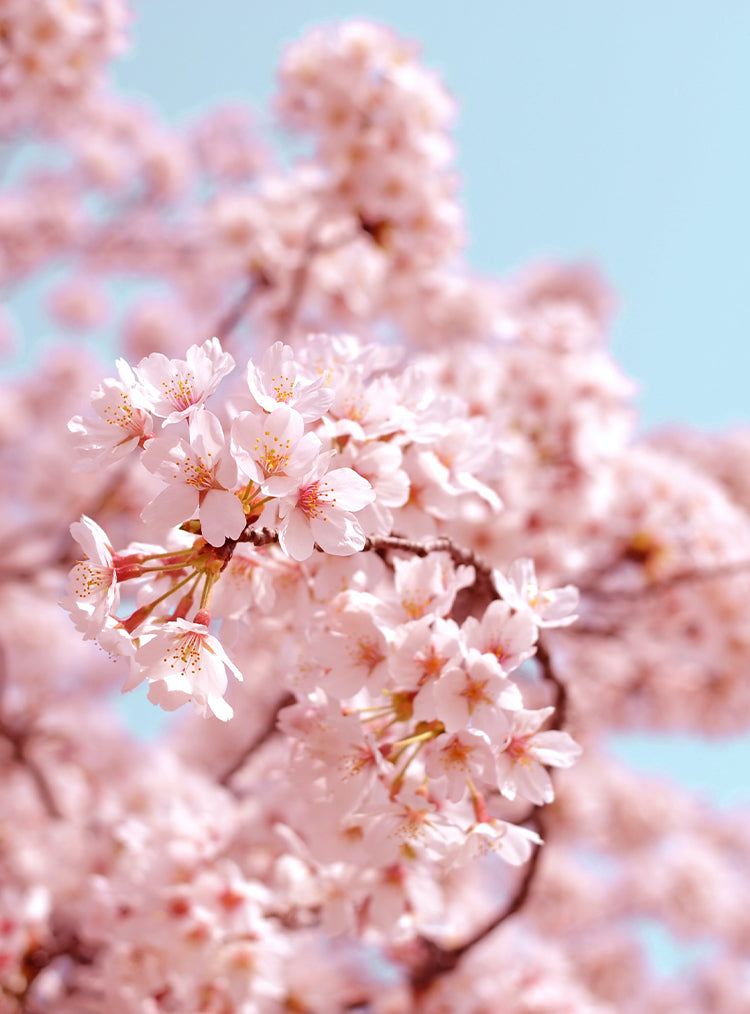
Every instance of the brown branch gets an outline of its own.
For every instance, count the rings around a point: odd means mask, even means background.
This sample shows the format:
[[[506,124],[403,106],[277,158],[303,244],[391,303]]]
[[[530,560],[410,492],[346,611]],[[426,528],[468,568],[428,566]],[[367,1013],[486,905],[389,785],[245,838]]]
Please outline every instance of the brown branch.
[[[542,671],[543,678],[554,686],[556,694],[554,703],[555,711],[555,719],[553,728],[559,730],[564,729],[567,723],[568,703],[568,695],[567,688],[554,671],[550,654],[546,645],[541,639],[537,641],[535,657]]]
[[[254,299],[260,291],[268,287],[268,282],[264,275],[252,274],[245,287],[240,293],[234,303],[230,305],[216,325],[214,332],[219,338],[223,346],[225,346],[251,305]]]
[[[294,703],[295,697],[290,693],[285,693],[278,702],[265,725],[254,737],[238,757],[223,773],[218,779],[218,784],[228,787],[231,780],[249,760],[257,750],[270,740],[276,731],[276,723],[280,710]]]
[[[0,642],[0,724],[2,721],[2,712],[5,693],[8,684],[7,655],[4,645]]]
[[[48,817],[55,820],[61,820],[63,815],[55,799],[46,777],[43,771],[35,759],[29,754],[28,747],[34,735],[31,731],[12,726],[0,717],[0,735],[7,741],[11,748],[11,760],[28,772],[34,784],[41,803]]]
[[[274,529],[267,528],[253,529],[248,524],[236,541],[249,543],[257,547],[273,544],[278,542],[278,534]]]
[[[367,539],[363,551],[372,550],[379,552],[386,550],[393,550],[407,552],[422,558],[436,552],[447,552],[455,565],[470,565],[474,567],[477,574],[491,583],[492,579],[492,569],[490,565],[480,559],[474,552],[459,546],[446,536],[440,536],[424,542],[419,542],[397,535],[372,536]],[[493,598],[499,597],[496,591]]]
[[[416,997],[426,991],[437,978],[453,970],[466,953],[485,939],[504,922],[520,911],[528,898],[537,874],[542,853],[541,845],[537,845],[534,850],[517,885],[516,890],[504,908],[486,925],[460,946],[447,949],[423,937],[418,938],[423,957],[410,972],[410,983]],[[539,639],[535,657],[541,669],[543,678],[552,684],[556,692],[554,729],[564,729],[567,720],[568,702],[567,689],[555,672],[548,646]],[[541,806],[534,806],[523,823],[532,823],[540,835],[543,829]]]
[[[667,577],[652,582],[639,588],[618,589],[604,589],[594,586],[579,586],[580,595],[602,600],[626,600],[631,601],[664,593],[681,584],[697,583],[744,574],[750,575],[750,560],[742,560],[709,568],[680,571]]]
[[[301,257],[292,275],[289,298],[279,317],[277,332],[277,340],[285,340],[294,325],[299,314],[313,261],[318,254],[336,250],[348,244],[361,234],[360,225],[353,231],[326,242],[319,240],[314,236],[324,218],[322,211],[311,224]]]
[[[301,259],[293,271],[289,297],[279,317],[276,336],[277,340],[287,340],[301,306],[309,275],[311,261],[314,254],[314,245],[311,241],[306,246]]]
[[[53,962],[59,958],[68,958],[78,966],[90,966],[95,962],[97,954],[94,948],[80,940],[76,932],[66,929],[61,932],[61,939],[57,940],[53,938],[42,943],[36,944],[27,951],[23,958],[21,970],[26,980],[26,984],[20,993],[5,989],[6,995],[10,995],[19,1005],[18,1010],[28,1014],[31,1010],[29,993],[37,977]]]
[[[455,969],[462,957],[469,951],[484,940],[504,922],[520,911],[528,898],[538,871],[542,848],[537,845],[528,861],[514,893],[504,908],[487,924],[460,946],[452,948],[445,948],[426,938],[420,937],[419,942],[422,953],[421,959],[415,967],[410,970],[409,980],[415,997],[427,991],[437,978]],[[541,830],[541,821],[537,812],[533,817],[537,825],[537,830]]]

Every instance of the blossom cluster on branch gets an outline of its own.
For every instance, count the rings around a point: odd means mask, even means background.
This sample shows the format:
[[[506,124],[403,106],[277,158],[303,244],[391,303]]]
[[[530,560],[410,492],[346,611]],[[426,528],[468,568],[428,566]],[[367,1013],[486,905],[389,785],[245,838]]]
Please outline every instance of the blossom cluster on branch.
[[[442,519],[457,512],[463,499],[477,499],[491,512],[500,505],[474,448],[484,429],[455,399],[442,397],[411,370],[399,376],[385,371],[389,354],[353,339],[314,335],[297,352],[277,341],[220,407],[225,423],[206,406],[235,365],[216,338],[188,349],[185,361],[153,353],[132,369],[120,361],[120,380],[106,380],[93,394],[94,417],[69,423],[87,459],[99,464],[141,450],[140,463],[164,484],[140,515],[162,542],[114,550],[103,530],[85,515],[71,530],[87,557],[70,572],[68,606],[78,629],[110,651],[130,657],[128,691],[147,679],[150,700],[170,711],[191,700],[200,714],[229,720],[234,711],[226,699],[229,673],[242,682],[242,673],[210,629],[211,624],[246,624],[256,644],[283,631],[298,656],[278,677],[295,699],[279,715],[279,727],[292,743],[288,770],[325,817],[304,830],[312,854],[340,864],[341,895],[349,893],[346,923],[392,928],[408,909],[412,865],[441,861],[451,866],[493,849],[513,865],[525,862],[539,835],[492,814],[493,794],[542,806],[554,798],[546,766],[569,766],[581,750],[565,731],[539,731],[555,708],[525,708],[519,683],[510,677],[535,653],[539,627],[565,626],[575,620],[576,589],[540,590],[531,560],[516,561],[509,577],[484,571],[493,599],[476,594],[477,566],[455,563],[447,550],[409,557],[423,545],[393,535],[420,466],[431,467]],[[439,462],[438,445],[463,419],[468,461]],[[470,614],[460,624],[453,615],[461,591]],[[124,595],[136,606],[128,616],[116,615]],[[366,548],[381,550],[361,563],[358,553]],[[293,617],[287,616],[284,597],[296,603]],[[307,567],[315,549],[323,561]]]
[[[280,126],[303,141],[282,158],[245,105],[213,108],[182,128],[107,90],[107,62],[125,43],[125,0],[8,0],[0,5],[0,120],[7,182],[0,200],[0,350],[10,358],[28,337],[14,317],[14,298],[33,288],[56,342],[0,388],[0,774],[0,1013],[5,1014],[344,1014],[491,1014],[743,1014],[749,1007],[750,826],[745,816],[616,764],[609,746],[612,731],[671,730],[711,736],[746,731],[750,722],[750,487],[745,478],[749,434],[638,433],[633,390],[605,344],[614,300],[598,272],[588,265],[539,264],[505,280],[478,278],[463,260],[464,227],[450,134],[455,104],[409,42],[363,20],[312,30],[282,55],[274,107]],[[701,957],[677,977],[659,975],[642,940],[644,924],[697,946]]]

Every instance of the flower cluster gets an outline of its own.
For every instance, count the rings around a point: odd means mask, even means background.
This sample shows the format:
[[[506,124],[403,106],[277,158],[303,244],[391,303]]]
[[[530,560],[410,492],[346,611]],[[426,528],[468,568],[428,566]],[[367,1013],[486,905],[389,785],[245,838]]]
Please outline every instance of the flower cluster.
[[[280,727],[290,741],[290,776],[330,814],[322,841],[323,826],[305,832],[306,847],[318,862],[338,861],[336,878],[343,877],[358,827],[383,839],[378,865],[351,894],[350,921],[359,905],[373,909],[373,891],[399,867],[438,855],[457,864],[492,849],[514,864],[525,862],[539,835],[496,816],[487,802],[493,795],[543,805],[554,798],[547,766],[570,766],[580,749],[563,730],[540,731],[555,707],[526,708],[517,671],[535,654],[539,628],[572,623],[578,596],[573,588],[541,591],[530,559],[517,561],[506,576],[483,569],[490,601],[477,592],[479,562],[457,562],[439,540],[425,555],[422,544],[393,534],[394,514],[407,526],[415,503],[443,518],[464,499],[489,512],[500,504],[492,486],[492,463],[473,420],[426,389],[419,393],[413,373],[394,375],[385,368],[394,357],[353,338],[312,335],[298,352],[278,341],[254,364],[214,413],[207,406],[235,364],[215,338],[190,348],[184,361],[153,353],[132,369],[120,360],[118,380],[108,379],[92,394],[93,416],[69,422],[85,462],[117,463],[132,451],[161,486],[142,511],[142,520],[156,540],[115,551],[101,527],[85,516],[71,528],[86,557],[71,570],[66,604],[80,632],[131,661],[126,690],[147,679],[151,701],[171,711],[191,699],[198,713],[229,720],[228,675],[242,681],[242,671],[208,626],[249,623],[259,643],[281,624],[300,653],[282,677],[297,701],[281,712]],[[390,907],[375,920],[383,925],[404,915],[407,869]],[[134,609],[126,616],[117,615],[125,584]],[[295,615],[289,616],[290,566],[297,586]],[[457,598],[463,595],[470,614],[459,620]]]
[[[454,104],[437,78],[419,65],[408,45],[391,32],[367,22],[351,22],[331,30],[319,29],[288,50],[280,68],[281,89],[276,105],[286,125],[315,134],[319,160],[327,167],[336,205],[354,215],[377,244],[392,252],[402,267],[419,260],[432,264],[453,254],[462,246],[462,217],[454,196],[457,178],[447,170],[454,154],[446,131],[454,116]]]
[[[594,268],[543,264],[507,279],[479,278],[461,258],[462,226],[450,133],[453,105],[442,85],[389,29],[359,21],[312,31],[282,58],[275,111],[301,143],[275,157],[248,106],[206,111],[182,128],[96,84],[121,41],[127,0],[1,0],[0,5],[0,135],[7,144],[7,185],[0,200],[0,349],[25,353],[35,340],[23,327],[28,282],[40,287],[50,332],[80,331],[0,389],[0,778],[0,1006],[3,1012],[271,1014],[445,1014],[523,1014],[739,1014],[750,1009],[748,978],[750,827],[744,815],[622,771],[609,755],[612,728],[740,733],[749,725],[750,435],[638,434],[631,384],[604,345],[612,297]],[[710,946],[677,980],[650,974],[638,937],[645,920],[681,940]],[[102,381],[95,344],[104,334],[118,345],[116,374]]]
[[[128,15],[125,0],[68,0],[64,4],[53,0],[4,0],[0,14],[0,96],[4,111],[0,115],[0,133],[23,122],[32,116],[41,117],[48,126],[54,122],[54,113],[70,107],[98,80],[103,63],[125,43],[124,28]]]

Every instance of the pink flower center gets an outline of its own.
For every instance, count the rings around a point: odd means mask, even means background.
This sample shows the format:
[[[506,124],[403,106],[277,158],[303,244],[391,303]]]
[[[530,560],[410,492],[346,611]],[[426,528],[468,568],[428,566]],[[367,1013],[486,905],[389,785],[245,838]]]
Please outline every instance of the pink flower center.
[[[195,404],[196,400],[194,389],[195,379],[193,372],[187,370],[184,375],[174,377],[171,381],[162,381],[162,387],[166,398],[177,410],[183,411]]]
[[[357,641],[350,653],[353,661],[357,664],[363,666],[368,669],[368,674],[372,674],[373,670],[383,661],[385,657],[382,653],[379,646],[375,640],[362,636]]]
[[[208,467],[200,455],[194,459],[187,456],[182,467],[184,481],[189,485],[201,490],[206,490],[218,487],[213,474],[213,468]]]
[[[310,518],[317,518],[322,515],[322,519],[326,522],[327,518],[323,512],[328,504],[323,497],[323,492],[320,487],[320,480],[299,489],[297,507],[306,515]]]
[[[295,381],[284,375],[278,378],[271,376],[271,382],[275,400],[280,403],[287,403],[293,398]]]
[[[458,738],[454,738],[447,747],[443,748],[440,757],[442,765],[447,769],[457,768],[463,771],[467,769],[468,765],[468,759],[470,755],[470,748]]]
[[[526,737],[512,737],[506,751],[513,761],[522,763],[527,765],[531,763],[531,753]]]
[[[135,434],[142,432],[145,417],[143,412],[134,408],[130,396],[124,392],[120,392],[119,401],[110,402],[103,410],[102,416],[108,424]]]
[[[483,703],[492,704],[492,700],[486,691],[487,681],[480,681],[468,678],[465,686],[460,695],[466,700],[469,713],[472,715],[477,706]]]

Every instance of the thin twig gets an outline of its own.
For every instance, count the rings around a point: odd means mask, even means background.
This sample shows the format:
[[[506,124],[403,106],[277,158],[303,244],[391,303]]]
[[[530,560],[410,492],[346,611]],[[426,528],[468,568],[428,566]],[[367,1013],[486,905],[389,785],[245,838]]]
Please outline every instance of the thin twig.
[[[2,713],[5,694],[8,683],[7,654],[4,645],[0,642],[0,724],[2,721]]]
[[[582,595],[601,600],[636,600],[664,593],[678,585],[707,581],[744,574],[750,574],[750,560],[742,560],[710,568],[681,571],[638,588],[619,589],[604,589],[594,586],[578,586]]]
[[[423,558],[435,552],[447,552],[455,565],[472,565],[477,573],[491,581],[492,568],[472,551],[459,546],[446,536],[439,536],[433,539],[422,542],[418,542],[398,535],[372,536],[365,541],[364,551],[373,550],[379,552],[386,550],[393,550],[407,552],[418,557]]]
[[[268,283],[264,276],[253,274],[235,301],[224,313],[215,328],[215,334],[219,337],[224,347],[247,312],[257,294],[263,289],[267,287]]]
[[[294,703],[295,699],[291,693],[287,693],[281,698],[272,712],[266,724],[256,735],[237,758],[224,772],[218,779],[218,784],[228,787],[229,783],[236,773],[245,765],[255,752],[267,742],[276,733],[276,723],[280,710]]]
[[[536,652],[534,656],[542,671],[543,678],[549,682],[555,687],[556,695],[554,703],[555,709],[555,718],[553,728],[560,730],[564,729],[567,723],[568,701],[568,695],[567,688],[554,671],[550,654],[545,643],[539,638],[536,647]]]
[[[324,217],[322,213],[315,218],[310,227],[302,255],[292,275],[289,298],[279,318],[277,333],[277,340],[284,340],[290,333],[299,314],[313,261],[318,254],[342,248],[362,233],[359,227],[352,232],[336,238],[328,242],[321,242],[315,235]]]
[[[11,726],[6,722],[0,720],[0,735],[10,744],[12,752],[12,760],[27,771],[34,784],[41,803],[48,817],[55,820],[61,820],[63,815],[55,799],[46,777],[43,771],[34,758],[29,755],[28,745],[32,738],[32,733]]]
[[[539,867],[539,863],[542,852],[541,846],[537,845],[528,861],[514,893],[504,908],[487,924],[460,946],[452,948],[444,948],[429,939],[420,937],[419,941],[424,957],[409,975],[410,984],[415,995],[423,993],[441,976],[455,969],[462,957],[469,951],[484,940],[504,922],[517,913],[524,905],[529,895]],[[541,823],[537,813],[534,817],[538,831]]]

